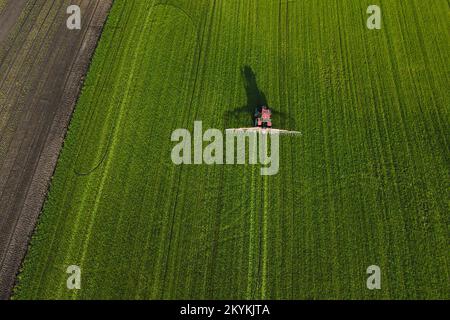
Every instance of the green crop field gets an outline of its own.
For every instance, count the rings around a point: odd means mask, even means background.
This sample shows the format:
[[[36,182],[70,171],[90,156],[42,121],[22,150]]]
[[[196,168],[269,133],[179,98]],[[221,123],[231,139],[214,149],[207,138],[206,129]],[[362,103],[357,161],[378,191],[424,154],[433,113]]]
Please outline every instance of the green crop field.
[[[382,10],[382,30],[370,30],[366,27],[368,0],[184,0],[170,1],[116,0],[98,47],[72,119],[47,200],[21,272],[14,298],[75,299],[254,299],[390,299],[449,298],[448,202],[450,98],[450,29],[448,0],[377,0]],[[280,172],[273,176],[260,176],[260,165],[173,165],[171,134],[177,128],[192,129],[196,120],[203,122],[203,127],[223,129],[251,125],[251,115],[244,111],[265,99],[275,112],[274,126],[303,132],[301,136],[281,136]],[[82,290],[68,290],[66,268],[72,264],[82,268]],[[368,290],[366,269],[373,264],[381,268],[382,290]]]

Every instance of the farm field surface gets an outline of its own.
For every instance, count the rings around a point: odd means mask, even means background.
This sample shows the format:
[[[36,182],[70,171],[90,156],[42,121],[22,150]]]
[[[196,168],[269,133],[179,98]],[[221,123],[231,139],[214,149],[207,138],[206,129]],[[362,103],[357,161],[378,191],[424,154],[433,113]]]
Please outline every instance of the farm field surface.
[[[81,87],[81,78],[87,71],[91,57],[100,34],[101,28],[111,4],[109,0],[76,1],[50,0],[0,0],[0,299],[6,299],[10,294],[44,201],[62,144],[72,110]],[[66,9],[69,3],[79,4],[85,14],[82,32],[70,32],[66,27]]]
[[[448,208],[450,72],[450,38],[449,3],[445,0],[379,0],[383,15],[382,30],[366,29],[368,0],[201,0],[185,1],[115,0],[79,99],[69,129],[47,199],[15,289],[14,299],[441,299],[449,299]],[[274,126],[303,132],[301,136],[281,136],[280,169],[276,176],[261,176],[259,165],[173,165],[171,134],[177,128],[193,129],[194,121],[203,121],[203,128],[226,128],[251,126],[251,111],[263,100],[274,110]],[[367,267],[378,264],[382,271],[382,290],[367,290]],[[82,290],[68,290],[66,268],[71,265],[80,266],[82,273]]]

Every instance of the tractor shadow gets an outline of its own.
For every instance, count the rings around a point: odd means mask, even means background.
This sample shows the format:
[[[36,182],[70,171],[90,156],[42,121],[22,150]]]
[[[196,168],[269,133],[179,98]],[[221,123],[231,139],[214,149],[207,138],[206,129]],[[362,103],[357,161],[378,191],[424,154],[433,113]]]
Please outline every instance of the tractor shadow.
[[[267,106],[271,109],[273,118],[274,128],[290,129],[291,126],[295,126],[292,119],[289,118],[289,116],[282,112],[277,111],[273,106],[269,104],[264,92],[260,90],[255,72],[250,66],[246,65],[241,70],[241,74],[243,81],[247,99],[247,104],[237,109],[236,109],[225,112],[224,117],[224,123],[227,129],[228,128],[253,127],[255,110],[263,106]]]

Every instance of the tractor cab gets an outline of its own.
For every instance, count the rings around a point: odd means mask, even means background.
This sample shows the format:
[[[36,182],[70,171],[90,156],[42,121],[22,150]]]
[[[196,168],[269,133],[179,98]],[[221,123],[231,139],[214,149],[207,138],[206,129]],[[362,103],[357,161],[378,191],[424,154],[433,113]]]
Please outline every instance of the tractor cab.
[[[262,107],[256,109],[255,114],[255,127],[264,128],[272,128],[272,114],[270,109],[266,106],[262,106]]]

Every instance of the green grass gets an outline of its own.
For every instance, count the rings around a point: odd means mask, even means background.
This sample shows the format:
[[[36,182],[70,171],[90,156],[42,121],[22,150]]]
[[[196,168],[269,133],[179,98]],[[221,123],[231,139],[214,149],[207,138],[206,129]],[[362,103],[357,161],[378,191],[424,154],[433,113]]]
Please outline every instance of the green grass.
[[[447,0],[378,0],[383,10],[383,30],[370,32],[365,26],[370,0],[321,0],[169,1],[170,5],[154,5],[154,1],[134,1],[116,0],[79,100],[40,221],[16,288],[15,298],[61,298],[88,299],[127,298],[152,299],[194,298],[205,299],[233,298],[314,299],[449,298],[448,215],[450,60],[448,5]],[[261,177],[258,166],[174,166],[170,159],[172,131],[177,128],[192,128],[195,120],[202,120],[205,129],[249,125],[248,115],[233,112],[255,99],[257,92],[246,94],[241,69],[248,65],[256,74],[258,85],[272,107],[282,114],[275,117],[275,126],[303,131],[303,137],[282,137],[280,173],[272,177]],[[382,291],[366,290],[366,268],[374,263],[382,268]],[[82,268],[82,291],[66,290],[67,266],[75,264]]]
[[[0,15],[2,11],[6,4],[6,0],[0,0]]]

